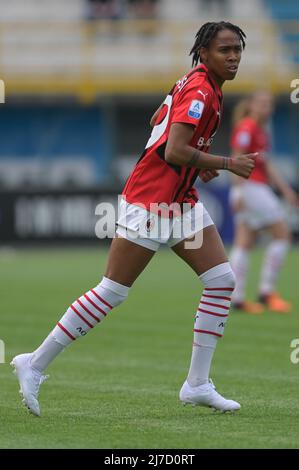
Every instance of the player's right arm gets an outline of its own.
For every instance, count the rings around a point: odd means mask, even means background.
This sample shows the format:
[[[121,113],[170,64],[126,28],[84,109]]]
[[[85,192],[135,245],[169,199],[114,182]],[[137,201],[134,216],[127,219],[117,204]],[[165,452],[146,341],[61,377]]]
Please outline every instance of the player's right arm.
[[[231,177],[232,186],[230,190],[229,196],[230,206],[233,212],[236,213],[244,209],[245,205],[245,203],[242,188],[243,185],[245,180],[241,177],[234,174],[232,174]],[[233,155],[235,158],[239,158],[243,153],[239,150],[237,150],[233,149]]]
[[[228,158],[223,156],[219,156],[200,151],[189,145],[194,134],[195,128],[193,125],[184,123],[174,122],[171,126],[165,152],[165,160],[169,163],[176,165],[183,166],[192,167],[200,169],[209,169],[218,170],[225,169],[237,175],[245,178],[249,177],[255,165],[255,159],[257,154],[252,154],[242,155],[237,158]]]
[[[265,163],[266,165],[266,170],[271,181],[276,187],[280,192],[285,199],[293,206],[299,206],[299,197],[298,195],[281,175],[270,159],[266,159]]]
[[[252,139],[250,130],[238,126],[238,127],[233,134],[231,141],[232,153],[235,158],[239,158],[243,155],[248,153]],[[241,211],[245,208],[244,193],[243,195],[242,187],[244,183],[244,179],[242,177],[232,174],[231,176],[232,186],[229,195],[229,199],[231,208],[234,213]]]
[[[151,118],[150,122],[150,126],[153,127],[154,127],[159,114],[162,108],[163,104],[163,102],[155,112]]]
[[[231,141],[232,154],[234,158],[239,158],[243,155],[249,154],[250,145],[252,139],[251,130],[243,126],[238,125],[237,128],[233,134]],[[234,174],[232,176],[232,182],[236,190],[236,195],[238,191],[240,194],[239,188],[240,190],[240,185],[244,184],[244,179]]]

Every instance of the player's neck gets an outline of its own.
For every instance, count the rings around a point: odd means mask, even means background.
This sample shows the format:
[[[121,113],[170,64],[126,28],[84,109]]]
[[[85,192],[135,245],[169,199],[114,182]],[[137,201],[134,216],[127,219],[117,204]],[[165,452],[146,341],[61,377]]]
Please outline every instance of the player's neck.
[[[212,71],[208,70],[208,73],[209,75],[214,81],[218,86],[221,90],[223,83],[224,85],[225,80],[224,80],[214,73]]]

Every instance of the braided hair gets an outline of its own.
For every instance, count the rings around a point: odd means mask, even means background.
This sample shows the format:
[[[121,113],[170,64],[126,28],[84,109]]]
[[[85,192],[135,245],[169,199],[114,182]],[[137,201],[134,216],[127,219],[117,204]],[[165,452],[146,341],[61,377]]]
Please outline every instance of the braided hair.
[[[212,40],[220,30],[228,29],[236,33],[239,37],[243,51],[245,47],[245,42],[246,34],[237,26],[229,22],[221,21],[219,22],[208,22],[203,25],[199,30],[196,35],[196,39],[194,44],[191,50],[189,55],[192,55],[192,67],[196,66],[201,59],[199,51],[201,47],[207,48]]]

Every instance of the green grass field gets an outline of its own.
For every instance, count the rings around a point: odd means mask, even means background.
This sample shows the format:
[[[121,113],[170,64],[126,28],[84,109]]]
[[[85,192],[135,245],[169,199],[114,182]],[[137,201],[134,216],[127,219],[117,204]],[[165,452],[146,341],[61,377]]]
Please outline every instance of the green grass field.
[[[0,337],[6,343],[6,364],[0,364],[1,448],[146,448],[150,449],[185,448],[299,448],[299,364],[295,365],[290,362],[291,340],[299,337],[299,293],[297,273],[299,262],[299,250],[292,249],[279,282],[279,291],[295,304],[294,312],[285,316],[268,312],[258,317],[237,313],[231,314],[224,338],[218,343],[211,375],[220,393],[241,402],[243,408],[234,415],[215,413],[209,409],[198,407],[183,407],[178,400],[178,393],[188,370],[192,344],[193,315],[196,309],[202,288],[192,271],[170,251],[160,251],[132,289],[129,299],[86,337],[70,347],[49,368],[50,379],[41,388],[40,400],[42,409],[42,418],[30,416],[20,404],[17,382],[8,363],[15,354],[31,351],[37,347],[74,299],[97,283],[105,266],[106,254],[105,250],[83,249],[51,249],[0,253],[1,318]],[[253,255],[249,289],[253,299],[262,255],[258,252]]]

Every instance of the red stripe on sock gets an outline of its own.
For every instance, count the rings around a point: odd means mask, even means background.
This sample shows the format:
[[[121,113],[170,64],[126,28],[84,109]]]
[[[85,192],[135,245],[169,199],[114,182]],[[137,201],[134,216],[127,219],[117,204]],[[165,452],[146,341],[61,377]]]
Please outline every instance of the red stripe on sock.
[[[91,328],[93,328],[93,325],[86,320],[77,310],[72,304],[71,307],[71,308],[77,316],[79,316],[81,319],[82,320]]]
[[[205,288],[205,290],[210,291],[215,291],[213,290],[218,291],[231,291],[231,292],[235,289],[233,288],[229,288],[225,287],[221,288],[217,287],[218,288]]]
[[[212,315],[224,318],[224,317],[228,317],[228,314],[221,314],[213,312],[208,311],[200,308],[198,308],[198,311],[201,312]]]
[[[208,331],[204,330],[194,329],[193,331],[195,332],[207,334],[213,335],[218,337],[222,337],[223,335],[215,333],[215,332]]]
[[[87,294],[84,294],[84,296],[88,302],[92,305],[105,316],[107,315],[106,312],[105,312],[99,307],[89,298]]]
[[[111,309],[114,307],[112,306],[107,302],[92,289],[91,288],[91,292],[104,304]]]
[[[201,294],[205,297],[219,299],[231,301],[231,297],[220,296],[214,295],[203,294],[205,293]]]
[[[100,322],[99,318],[97,317],[91,312],[89,310],[80,300],[81,299],[77,299],[78,304],[93,318],[98,322]]]
[[[69,333],[58,321],[57,326],[59,326],[63,332],[73,340],[77,339],[70,334],[72,333]]]
[[[214,307],[221,308],[227,310],[229,310],[229,307],[213,303],[207,302],[201,300],[200,303],[203,304],[211,306],[216,306]]]

